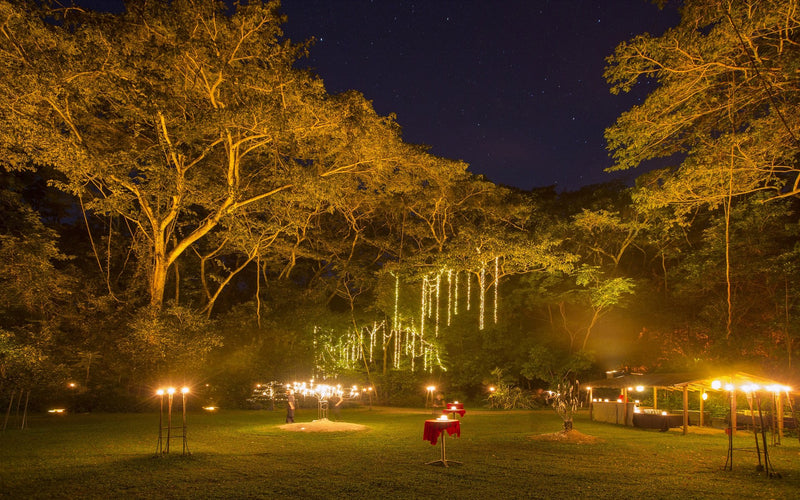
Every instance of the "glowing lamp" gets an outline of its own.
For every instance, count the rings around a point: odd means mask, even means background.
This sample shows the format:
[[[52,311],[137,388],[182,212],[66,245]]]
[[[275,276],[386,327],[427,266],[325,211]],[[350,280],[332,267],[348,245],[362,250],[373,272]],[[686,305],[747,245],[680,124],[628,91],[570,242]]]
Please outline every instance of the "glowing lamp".
[[[181,393],[185,394],[189,393],[189,389],[188,387],[184,387],[181,389]]]
[[[708,394],[704,392],[703,392],[701,396],[701,397],[704,401],[708,399]]]
[[[717,390],[718,390],[722,387],[722,383],[718,380],[714,380],[711,384],[712,389]]]
[[[63,408],[56,408],[48,410],[48,413],[55,414],[61,414],[65,412],[65,409]]]
[[[167,393],[171,395],[175,393],[175,388],[173,387],[171,387],[167,389]]]
[[[159,389],[156,391],[156,395],[161,396],[163,396],[165,392],[163,389]]]
[[[203,406],[202,409],[209,412],[212,412],[217,410],[217,407],[213,406]]]
[[[662,416],[666,416],[667,414],[667,412],[666,411],[662,411],[661,414]]]
[[[726,384],[725,386],[725,390],[730,392],[734,391],[735,388],[733,384]]]
[[[447,415],[440,415],[442,416],[438,417],[438,420],[447,421],[448,419]]]
[[[432,392],[436,390],[436,387],[434,386],[428,386],[427,389],[427,391]]]
[[[495,392],[496,388],[492,386],[493,387],[489,387],[489,391],[491,392]]]
[[[644,390],[644,386],[638,385],[640,386],[636,386],[636,388],[635,388],[637,392],[643,392]]]

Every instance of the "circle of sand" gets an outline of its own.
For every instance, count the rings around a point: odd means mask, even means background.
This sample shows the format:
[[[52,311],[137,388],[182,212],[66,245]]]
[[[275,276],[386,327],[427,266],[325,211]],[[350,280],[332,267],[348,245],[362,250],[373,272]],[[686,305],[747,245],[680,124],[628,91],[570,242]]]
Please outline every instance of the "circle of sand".
[[[291,423],[278,426],[282,430],[298,432],[333,432],[356,431],[361,431],[369,429],[363,425],[343,422],[331,421],[327,419],[319,419],[311,422]]]
[[[582,444],[602,443],[604,441],[596,437],[584,434],[576,430],[573,429],[568,431],[561,431],[553,433],[531,436],[529,436],[529,439],[541,441],[552,441]]]

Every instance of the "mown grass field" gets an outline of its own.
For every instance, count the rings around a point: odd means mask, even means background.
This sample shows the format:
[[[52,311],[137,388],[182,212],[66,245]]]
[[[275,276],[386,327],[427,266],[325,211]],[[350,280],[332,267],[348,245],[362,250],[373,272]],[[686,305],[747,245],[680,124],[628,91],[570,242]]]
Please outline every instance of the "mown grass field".
[[[782,445],[769,448],[773,467],[782,478],[768,478],[756,470],[757,459],[754,451],[734,451],[733,471],[724,471],[728,440],[721,431],[684,435],[677,431],[660,432],[589,422],[587,414],[577,417],[575,429],[602,441],[594,443],[557,442],[530,438],[560,430],[561,422],[552,411],[494,411],[469,409],[462,421],[462,435],[447,441],[448,458],[464,462],[448,469],[424,464],[439,457],[440,448],[422,440],[424,420],[431,415],[421,409],[365,408],[343,410],[340,420],[369,426],[367,431],[324,433],[289,432],[279,428],[285,418],[282,411],[221,411],[215,414],[189,413],[187,438],[191,455],[181,456],[181,440],[172,441],[170,456],[156,457],[158,414],[41,415],[32,417],[26,430],[9,429],[0,436],[0,498],[294,498],[305,499],[368,498],[511,499],[522,498],[800,498],[800,447],[797,438],[784,437]],[[753,434],[739,433],[734,447],[754,450]],[[317,410],[299,410],[297,422],[315,420]]]

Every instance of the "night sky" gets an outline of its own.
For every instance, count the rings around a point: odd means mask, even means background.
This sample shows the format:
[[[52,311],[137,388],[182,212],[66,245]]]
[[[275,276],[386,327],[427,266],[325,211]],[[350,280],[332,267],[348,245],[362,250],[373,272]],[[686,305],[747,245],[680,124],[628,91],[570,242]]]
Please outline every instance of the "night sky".
[[[352,89],[361,91],[381,114],[395,113],[407,142],[429,145],[433,154],[467,162],[472,172],[485,175],[490,181],[526,189],[553,185],[562,191],[621,177],[629,180],[642,172],[604,173],[612,163],[605,148],[604,129],[648,92],[644,87],[634,95],[612,96],[602,76],[606,59],[619,43],[645,31],[657,36],[680,20],[675,6],[661,11],[648,0],[282,0],[282,11],[289,17],[284,32],[294,41],[316,38],[309,60],[301,62],[317,71],[331,93]],[[120,0],[83,0],[79,4],[104,10],[119,10]]]

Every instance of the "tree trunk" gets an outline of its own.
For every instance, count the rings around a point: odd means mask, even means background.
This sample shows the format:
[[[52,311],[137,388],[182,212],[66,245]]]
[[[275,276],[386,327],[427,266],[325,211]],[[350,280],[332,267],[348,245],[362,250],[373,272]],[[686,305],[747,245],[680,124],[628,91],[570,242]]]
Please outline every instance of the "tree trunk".
[[[150,305],[155,310],[159,310],[162,308],[168,271],[168,265],[163,255],[159,256],[157,255],[152,269],[150,289]]]
[[[568,432],[572,430],[573,430],[573,421],[571,420],[566,420],[563,422],[564,428],[564,432]]]

